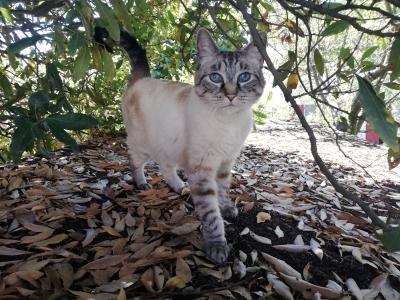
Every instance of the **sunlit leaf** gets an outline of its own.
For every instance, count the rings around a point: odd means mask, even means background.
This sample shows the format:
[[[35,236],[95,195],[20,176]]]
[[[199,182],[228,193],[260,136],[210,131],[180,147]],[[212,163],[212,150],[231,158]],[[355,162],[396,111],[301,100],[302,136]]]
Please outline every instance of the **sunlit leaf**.
[[[126,28],[128,31],[132,32],[133,30],[132,26],[131,25],[131,17],[129,13],[129,11],[122,0],[111,0],[112,5],[114,9],[114,11],[118,18]]]
[[[286,78],[292,70],[294,64],[296,59],[296,54],[292,51],[288,51],[289,60],[287,61],[278,68],[277,70],[279,73],[279,78],[277,79],[274,78],[273,87],[277,85],[277,80],[281,80],[282,81],[286,79]]]
[[[297,73],[291,73],[288,78],[287,83],[288,90],[289,89],[296,89],[299,81],[299,77]]]
[[[397,138],[397,131],[398,127],[390,113],[386,109],[384,101],[379,97],[374,89],[370,83],[365,79],[357,75],[356,75],[359,85],[360,101],[362,105],[366,118],[373,128],[382,139],[393,151],[398,152],[399,150],[399,144]]]
[[[379,47],[377,46],[372,46],[374,47],[370,47],[365,50],[362,55],[361,59],[362,61],[365,60],[365,59],[370,57]]]
[[[390,82],[386,82],[388,83],[384,83],[385,86],[391,89],[398,90],[400,90],[400,83]]]
[[[0,12],[3,16],[6,24],[9,25],[12,23],[12,18],[9,12],[9,10],[4,7],[0,7]]]

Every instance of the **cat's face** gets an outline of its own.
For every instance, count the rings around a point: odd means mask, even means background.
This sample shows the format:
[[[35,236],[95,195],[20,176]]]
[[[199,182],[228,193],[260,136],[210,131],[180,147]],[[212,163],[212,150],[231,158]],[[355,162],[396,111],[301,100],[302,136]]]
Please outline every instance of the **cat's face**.
[[[199,69],[195,73],[195,89],[198,96],[212,106],[220,110],[228,112],[235,112],[250,108],[258,99],[261,95],[265,85],[265,81],[262,73],[263,59],[255,46],[251,43],[244,48],[238,51],[220,51],[206,29],[199,29],[197,37],[197,45]]]

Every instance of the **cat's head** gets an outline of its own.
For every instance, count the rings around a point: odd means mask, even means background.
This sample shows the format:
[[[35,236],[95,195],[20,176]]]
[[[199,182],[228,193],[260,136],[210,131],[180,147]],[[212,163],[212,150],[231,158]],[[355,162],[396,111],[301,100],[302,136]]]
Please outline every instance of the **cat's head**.
[[[258,99],[262,95],[265,82],[262,71],[263,63],[263,59],[256,47],[252,42],[242,49],[237,51],[226,51],[220,50],[211,36],[206,29],[200,28],[197,34],[198,68],[195,75],[195,89],[198,96],[204,101],[215,107],[228,112],[234,112],[250,108]]]

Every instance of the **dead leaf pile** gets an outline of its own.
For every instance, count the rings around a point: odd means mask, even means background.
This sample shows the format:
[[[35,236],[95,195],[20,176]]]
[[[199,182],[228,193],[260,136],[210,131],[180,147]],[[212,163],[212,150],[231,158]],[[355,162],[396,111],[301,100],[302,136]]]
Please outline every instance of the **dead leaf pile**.
[[[87,143],[79,154],[73,154],[66,150],[58,150],[51,159],[29,158],[17,166],[6,165],[0,168],[0,299],[125,299],[133,297],[158,299],[185,296],[191,299],[249,299],[275,297],[286,299],[360,299],[400,299],[400,254],[385,252],[370,223],[361,210],[333,190],[312,162],[299,159],[295,154],[283,155],[255,147],[246,147],[234,169],[231,197],[240,210],[239,218],[226,221],[226,235],[232,248],[228,263],[222,266],[216,266],[206,259],[202,250],[200,223],[195,214],[190,195],[176,195],[167,187],[156,165],[148,166],[148,178],[154,188],[141,193],[133,188],[124,145],[121,139],[100,138]],[[358,193],[368,195],[373,201],[372,205],[384,219],[391,207],[400,207],[400,193],[392,188],[368,184],[350,170],[343,170],[340,165],[330,165],[335,175]]]

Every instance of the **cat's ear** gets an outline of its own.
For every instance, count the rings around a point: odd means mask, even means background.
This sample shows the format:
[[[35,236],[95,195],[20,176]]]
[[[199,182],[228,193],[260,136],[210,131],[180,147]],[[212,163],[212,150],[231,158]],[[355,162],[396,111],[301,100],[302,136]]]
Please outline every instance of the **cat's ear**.
[[[254,59],[260,62],[260,64],[263,64],[264,59],[260,52],[259,52],[257,47],[252,40],[243,50],[247,55],[250,59]],[[266,34],[264,33],[259,33],[259,35],[262,41],[263,45],[266,45]]]
[[[214,40],[206,29],[202,28],[200,28],[197,33],[197,45],[198,59],[201,60],[204,58],[209,57],[215,56],[218,54],[219,50]]]

